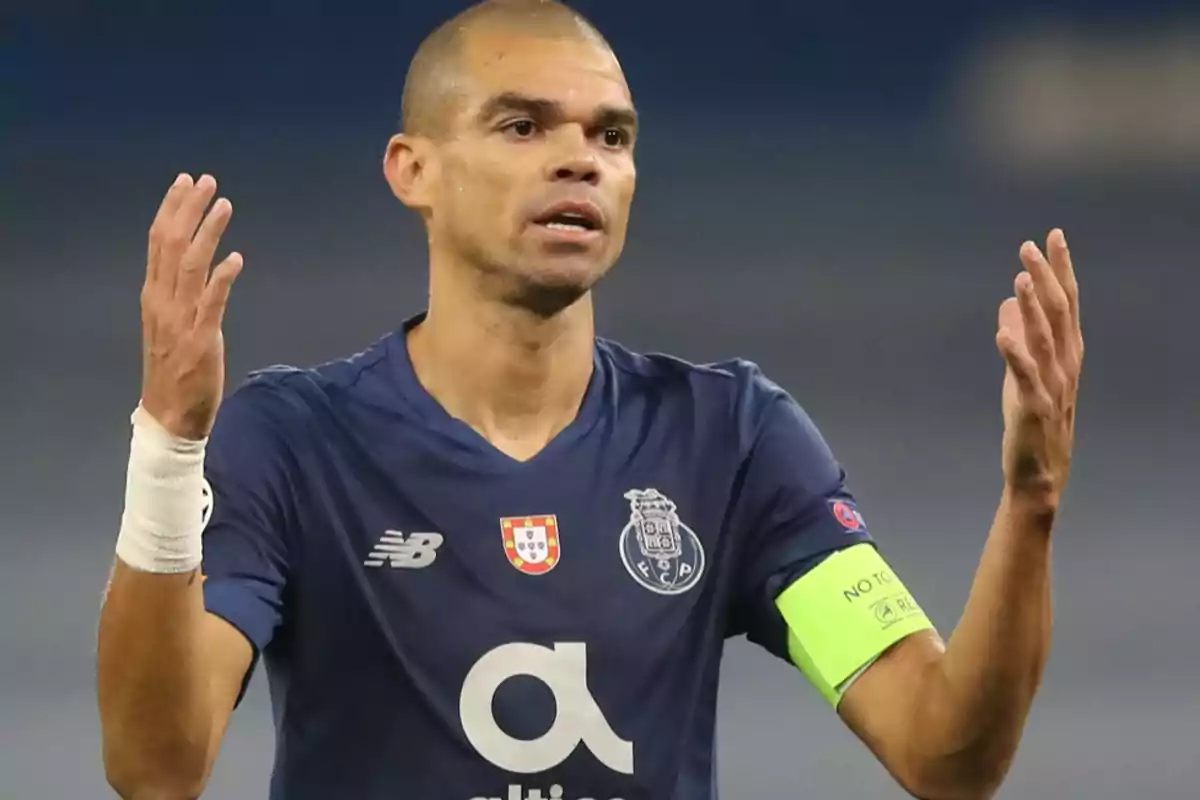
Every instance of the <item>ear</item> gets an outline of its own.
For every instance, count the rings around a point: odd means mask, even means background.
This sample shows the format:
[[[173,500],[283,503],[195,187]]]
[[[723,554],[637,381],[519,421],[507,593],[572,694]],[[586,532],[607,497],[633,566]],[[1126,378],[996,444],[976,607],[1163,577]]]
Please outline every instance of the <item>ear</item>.
[[[408,207],[424,214],[429,211],[432,200],[433,179],[437,171],[436,155],[430,141],[425,137],[396,134],[389,140],[384,159],[384,174],[393,194]]]

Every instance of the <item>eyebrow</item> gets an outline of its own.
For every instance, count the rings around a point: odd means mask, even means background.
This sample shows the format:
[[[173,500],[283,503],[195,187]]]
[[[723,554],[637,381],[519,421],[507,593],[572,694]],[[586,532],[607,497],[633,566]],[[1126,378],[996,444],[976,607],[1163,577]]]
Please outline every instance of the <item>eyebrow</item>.
[[[541,121],[560,120],[567,116],[561,103],[546,99],[527,96],[519,93],[506,92],[491,97],[483,104],[478,115],[478,120],[485,123],[502,114],[510,112],[519,112]],[[636,130],[638,122],[637,112],[631,107],[603,105],[597,108],[593,114],[592,125],[596,127],[623,127]]]

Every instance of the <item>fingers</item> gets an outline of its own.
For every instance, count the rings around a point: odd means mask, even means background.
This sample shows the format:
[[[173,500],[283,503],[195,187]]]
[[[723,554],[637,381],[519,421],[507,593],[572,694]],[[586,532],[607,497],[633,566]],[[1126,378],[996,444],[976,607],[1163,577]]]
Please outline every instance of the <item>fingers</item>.
[[[144,295],[147,299],[160,301],[181,300],[188,309],[189,317],[195,313],[197,302],[207,283],[211,262],[232,215],[232,205],[223,197],[205,214],[217,190],[216,180],[209,175],[203,175],[193,183],[189,175],[181,174],[168,190],[161,203],[150,231],[147,261],[147,274]]]
[[[211,202],[217,187],[215,179],[208,175],[203,175],[197,180],[195,185],[182,199],[171,224],[169,233],[162,251],[163,261],[161,269],[165,269],[163,276],[164,286],[169,283],[172,294],[175,294],[181,274],[185,255],[190,247],[205,210]]]
[[[1074,336],[1067,295],[1055,272],[1041,252],[1032,242],[1025,242],[1020,251],[1020,257],[1032,279],[1038,303],[1047,319],[1053,336],[1054,352],[1057,358],[1067,357],[1074,348]]]
[[[1068,311],[1070,335],[1069,340],[1073,346],[1074,369],[1078,369],[1082,356],[1083,343],[1081,329],[1078,285],[1065,235],[1061,229],[1057,228],[1051,231],[1047,239],[1047,251],[1052,269],[1065,295]]]
[[[216,180],[210,175],[205,174],[200,177],[192,188],[185,194],[180,203],[174,218],[173,226],[180,237],[190,241],[194,235],[203,215],[204,211],[212,200],[217,188]]]
[[[232,215],[232,206],[226,198],[219,198],[205,218],[190,245],[183,255],[175,288],[175,297],[188,305],[195,302],[205,287],[216,249],[227,227]]]
[[[149,235],[147,259],[147,284],[153,284],[158,278],[161,244],[184,196],[193,185],[191,177],[186,174],[180,174],[165,194],[150,228]]]
[[[1021,272],[1014,282],[1018,304],[1023,322],[1025,344],[1029,354],[1036,363],[1042,384],[1053,393],[1061,383],[1059,367],[1055,359],[1055,350],[1054,337],[1051,325],[1039,300],[1033,278],[1029,272]]]
[[[198,330],[202,329],[213,332],[219,330],[222,325],[232,286],[242,269],[244,261],[239,253],[232,253],[219,264],[214,269],[200,297],[194,325]]]
[[[151,294],[168,299],[173,297],[183,256],[190,246],[201,216],[215,192],[217,182],[210,176],[204,175],[193,185],[189,176],[183,175],[174,184],[164,200],[157,218],[151,228],[150,247],[148,262],[148,289]]]
[[[1010,371],[1023,398],[1029,403],[1038,404],[1045,402],[1045,394],[1039,372],[1038,364],[1028,350],[1015,329],[1021,315],[1018,298],[1009,298],[1002,304],[999,315],[1001,322],[996,338],[996,344]]]

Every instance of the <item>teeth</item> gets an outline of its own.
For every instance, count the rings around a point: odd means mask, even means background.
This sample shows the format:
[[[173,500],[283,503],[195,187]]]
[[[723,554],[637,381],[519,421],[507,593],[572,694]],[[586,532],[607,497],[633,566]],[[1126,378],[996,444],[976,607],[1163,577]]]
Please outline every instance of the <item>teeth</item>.
[[[545,224],[545,227],[552,229],[571,231],[578,231],[587,230],[585,225],[578,223],[567,223],[554,221]]]

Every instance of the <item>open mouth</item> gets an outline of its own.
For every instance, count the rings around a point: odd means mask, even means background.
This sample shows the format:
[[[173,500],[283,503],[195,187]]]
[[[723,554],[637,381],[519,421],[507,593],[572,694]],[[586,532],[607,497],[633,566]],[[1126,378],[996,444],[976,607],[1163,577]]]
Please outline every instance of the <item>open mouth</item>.
[[[554,210],[535,220],[535,223],[548,229],[569,232],[583,232],[600,230],[601,222],[597,214],[592,210],[585,208],[566,208]]]

